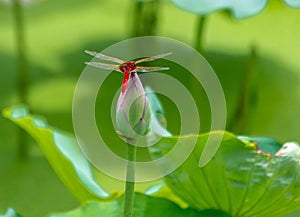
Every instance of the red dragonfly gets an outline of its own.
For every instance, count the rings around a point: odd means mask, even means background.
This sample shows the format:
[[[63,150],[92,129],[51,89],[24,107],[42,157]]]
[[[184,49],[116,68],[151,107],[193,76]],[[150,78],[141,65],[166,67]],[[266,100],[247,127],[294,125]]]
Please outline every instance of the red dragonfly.
[[[171,52],[157,55],[140,59],[135,61],[129,61],[127,62],[117,58],[109,56],[99,53],[92,51],[86,50],[85,52],[97,58],[115,63],[117,63],[118,64],[114,64],[95,62],[86,62],[87,65],[90,65],[99,68],[118,71],[125,74],[124,75],[124,76],[122,84],[122,94],[124,94],[125,93],[127,84],[131,74],[133,73],[142,72],[147,72],[163,70],[167,70],[170,68],[168,67],[163,67],[141,66],[137,66],[138,63],[147,62],[162,58],[171,54]]]

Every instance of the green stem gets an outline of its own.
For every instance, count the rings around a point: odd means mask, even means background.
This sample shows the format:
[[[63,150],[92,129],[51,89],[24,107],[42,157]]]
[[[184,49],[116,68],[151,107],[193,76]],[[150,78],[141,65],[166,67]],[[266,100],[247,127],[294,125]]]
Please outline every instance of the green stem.
[[[26,52],[25,37],[23,17],[21,4],[19,0],[13,0],[13,12],[15,23],[15,31],[16,39],[17,55],[18,67],[17,88],[18,96],[21,103],[26,104],[27,104],[27,96],[29,76],[26,56]],[[18,150],[18,154],[20,158],[26,158],[26,157],[28,153],[28,146],[26,141],[26,137],[23,131],[22,130],[18,130],[17,135],[18,133],[18,142],[19,146]]]
[[[195,37],[195,42],[194,47],[199,53],[203,54],[203,36],[205,28],[206,16],[197,16],[196,26]],[[193,76],[191,76],[189,81],[191,89],[190,89],[192,94],[195,99],[198,99],[202,97],[200,93],[201,93],[201,86],[199,86],[199,82],[196,80],[195,80]],[[197,64],[196,60],[195,62],[194,60],[195,64]]]
[[[132,217],[134,203],[134,199],[135,173],[135,167],[136,155],[137,147],[128,143],[128,147],[127,166],[126,183],[125,190],[125,194],[124,211],[123,216],[126,217]]]
[[[229,129],[235,132],[236,133],[243,134],[246,126],[247,116],[246,118],[248,107],[250,106],[248,105],[249,99],[249,92],[251,79],[254,65],[257,57],[256,50],[255,46],[251,46],[250,54],[247,61],[245,66],[241,84],[240,89],[240,93],[236,109],[229,123]]]
[[[196,35],[195,44],[195,48],[199,53],[203,53],[203,34],[205,26],[206,18],[206,16],[198,16],[197,25]]]
[[[145,35],[155,35],[156,33],[158,17],[159,13],[160,5],[160,0],[152,0],[152,1],[147,3],[146,6],[148,6],[144,9],[147,9],[144,14],[144,28],[142,34]]]
[[[149,2],[142,2],[138,1],[134,3],[134,6],[132,16],[132,23],[131,36],[140,36],[155,35],[157,27],[159,11],[160,7],[160,0],[153,0]]]
[[[132,25],[131,36],[133,37],[140,36],[141,32],[140,31],[141,23],[140,21],[142,17],[143,13],[142,14],[143,5],[144,3],[139,1],[135,1],[137,2],[134,2],[134,7],[133,16],[129,16],[133,18]]]

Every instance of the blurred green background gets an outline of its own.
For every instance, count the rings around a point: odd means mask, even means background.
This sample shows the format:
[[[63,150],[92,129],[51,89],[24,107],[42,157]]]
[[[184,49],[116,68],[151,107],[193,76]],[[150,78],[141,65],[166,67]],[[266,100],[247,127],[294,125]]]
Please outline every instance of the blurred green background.
[[[203,36],[203,53],[216,72],[224,89],[228,110],[228,129],[236,133],[270,136],[282,142],[294,140],[300,142],[300,53],[300,10],[290,8],[279,1],[272,0],[266,9],[256,16],[241,20],[234,20],[227,13],[217,12],[207,16]],[[84,62],[92,59],[82,51],[86,49],[100,51],[110,45],[135,35],[143,34],[133,29],[138,22],[136,2],[131,0],[72,0],[45,0],[22,6],[27,61],[30,81],[27,98],[31,111],[44,115],[53,126],[72,132],[72,97],[77,80],[85,66]],[[8,207],[13,207],[25,216],[43,216],[50,212],[68,210],[78,205],[76,201],[58,179],[32,140],[27,138],[29,145],[29,156],[23,160],[18,156],[18,133],[16,127],[0,116],[0,214]],[[1,2],[0,7],[0,109],[16,104],[20,102],[17,91],[18,67],[15,23],[13,7]],[[169,1],[161,1],[155,10],[157,11],[156,31],[144,30],[144,34],[155,34],[161,36],[170,37],[194,46],[196,38],[198,16],[176,7]],[[247,103],[240,116],[236,113],[242,102]],[[209,130],[209,125],[205,124],[202,131]],[[178,72],[176,76],[184,78],[185,75]]]

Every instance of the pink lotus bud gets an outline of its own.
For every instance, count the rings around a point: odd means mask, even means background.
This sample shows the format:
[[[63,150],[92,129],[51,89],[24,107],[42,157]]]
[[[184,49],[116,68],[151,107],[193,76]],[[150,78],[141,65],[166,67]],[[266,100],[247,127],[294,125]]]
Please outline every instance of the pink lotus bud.
[[[132,71],[129,76],[128,80],[126,82],[126,88],[122,90],[119,97],[117,105],[116,116],[116,126],[121,136],[125,138],[129,138],[133,139],[137,137],[145,134],[149,128],[151,115],[151,111],[144,89],[140,80],[136,72],[137,71]]]

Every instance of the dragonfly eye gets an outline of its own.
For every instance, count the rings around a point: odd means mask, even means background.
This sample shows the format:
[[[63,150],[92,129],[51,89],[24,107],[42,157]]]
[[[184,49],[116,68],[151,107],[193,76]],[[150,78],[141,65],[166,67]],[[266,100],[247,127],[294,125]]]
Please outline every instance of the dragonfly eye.
[[[130,72],[136,69],[136,67],[135,62],[126,62],[122,64],[119,66],[120,72],[121,70],[124,74],[125,72],[126,71],[130,71]]]

